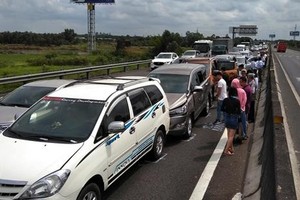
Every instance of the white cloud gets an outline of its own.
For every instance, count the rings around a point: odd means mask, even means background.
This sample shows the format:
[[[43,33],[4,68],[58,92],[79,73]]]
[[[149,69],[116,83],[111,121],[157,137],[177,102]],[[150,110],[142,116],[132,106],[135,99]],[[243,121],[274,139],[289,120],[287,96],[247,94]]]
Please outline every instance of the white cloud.
[[[168,30],[172,32],[177,32],[184,36],[187,31],[193,32],[198,31],[208,37],[213,34],[223,36],[229,33],[229,27],[243,25],[258,25],[258,35],[254,38],[263,39],[268,39],[269,34],[276,34],[276,38],[291,39],[289,35],[289,31],[293,30],[296,24],[300,24],[299,0],[225,0],[184,0],[149,0],[145,1],[137,0],[116,0],[115,5],[96,5],[96,31],[101,32],[122,35],[155,35],[162,34],[164,30]],[[66,28],[74,29],[76,33],[87,33],[87,11],[86,4],[74,4],[67,0],[0,0],[0,32],[7,31],[55,32],[53,33],[61,32]]]

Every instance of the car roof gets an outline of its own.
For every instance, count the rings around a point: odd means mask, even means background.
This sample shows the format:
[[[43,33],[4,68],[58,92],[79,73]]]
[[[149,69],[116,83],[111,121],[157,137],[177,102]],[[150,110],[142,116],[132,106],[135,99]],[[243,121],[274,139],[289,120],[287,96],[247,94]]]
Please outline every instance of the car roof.
[[[156,69],[149,73],[151,74],[149,75],[154,74],[174,74],[187,75],[192,74],[190,73],[196,69],[201,69],[205,70],[206,68],[206,66],[202,64],[197,64],[185,63],[181,63],[179,64],[174,64],[162,67]]]
[[[158,54],[177,54],[174,52],[161,52]]]
[[[125,77],[107,78],[96,79],[81,81],[83,82],[76,82],[67,87],[61,89],[56,91],[55,91],[47,96],[54,97],[68,98],[79,99],[83,99],[96,100],[105,101],[113,94],[124,89],[126,84],[126,88],[130,89],[138,87],[136,84],[144,82],[150,78],[139,76],[123,76]]]
[[[198,50],[187,50],[184,52],[196,52],[200,50]]]
[[[216,55],[214,58],[215,60],[220,61],[233,61],[233,59],[235,56],[236,55],[224,54],[222,55]]]
[[[53,87],[57,88],[61,86],[69,84],[74,82],[77,80],[59,79],[51,79],[49,80],[41,80],[30,82],[24,85],[24,86],[41,87]]]

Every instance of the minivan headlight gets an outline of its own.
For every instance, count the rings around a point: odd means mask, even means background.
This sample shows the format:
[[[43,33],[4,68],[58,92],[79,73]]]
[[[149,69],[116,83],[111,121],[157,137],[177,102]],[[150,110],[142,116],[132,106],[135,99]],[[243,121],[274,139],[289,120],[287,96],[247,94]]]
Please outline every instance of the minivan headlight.
[[[66,169],[65,169],[53,173],[39,180],[30,186],[20,197],[22,199],[41,198],[43,198],[51,196],[57,193],[62,187],[66,181],[69,176],[71,171]]]
[[[179,114],[183,115],[187,113],[187,105],[182,106],[171,110],[170,111],[170,115],[175,115]]]

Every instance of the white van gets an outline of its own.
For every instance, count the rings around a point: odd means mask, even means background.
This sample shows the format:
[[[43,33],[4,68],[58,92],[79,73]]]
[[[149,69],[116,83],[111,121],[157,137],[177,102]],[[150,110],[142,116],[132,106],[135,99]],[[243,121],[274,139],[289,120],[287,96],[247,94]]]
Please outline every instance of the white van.
[[[0,156],[2,160],[0,166],[0,200],[25,199],[65,200],[81,200],[90,199],[97,200],[101,199],[102,193],[106,189],[145,154],[150,154],[153,159],[158,159],[162,154],[165,138],[169,130],[170,119],[169,114],[169,105],[164,92],[157,79],[143,77],[121,77],[112,79],[105,79],[77,82],[62,89],[54,92],[44,97],[20,117],[0,135]]]
[[[246,49],[246,45],[242,44],[238,44],[236,47],[240,50],[238,51],[245,51]]]

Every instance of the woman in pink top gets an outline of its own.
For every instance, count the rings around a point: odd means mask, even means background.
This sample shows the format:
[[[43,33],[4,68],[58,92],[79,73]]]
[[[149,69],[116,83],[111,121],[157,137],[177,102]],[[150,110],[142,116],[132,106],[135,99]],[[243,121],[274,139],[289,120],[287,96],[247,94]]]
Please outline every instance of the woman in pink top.
[[[247,133],[247,128],[246,115],[245,111],[246,107],[247,97],[246,92],[242,88],[240,84],[240,82],[238,78],[234,78],[231,83],[231,87],[232,87],[236,88],[238,93],[238,97],[240,101],[241,110],[241,114],[242,132],[242,137],[245,141],[248,138]]]

